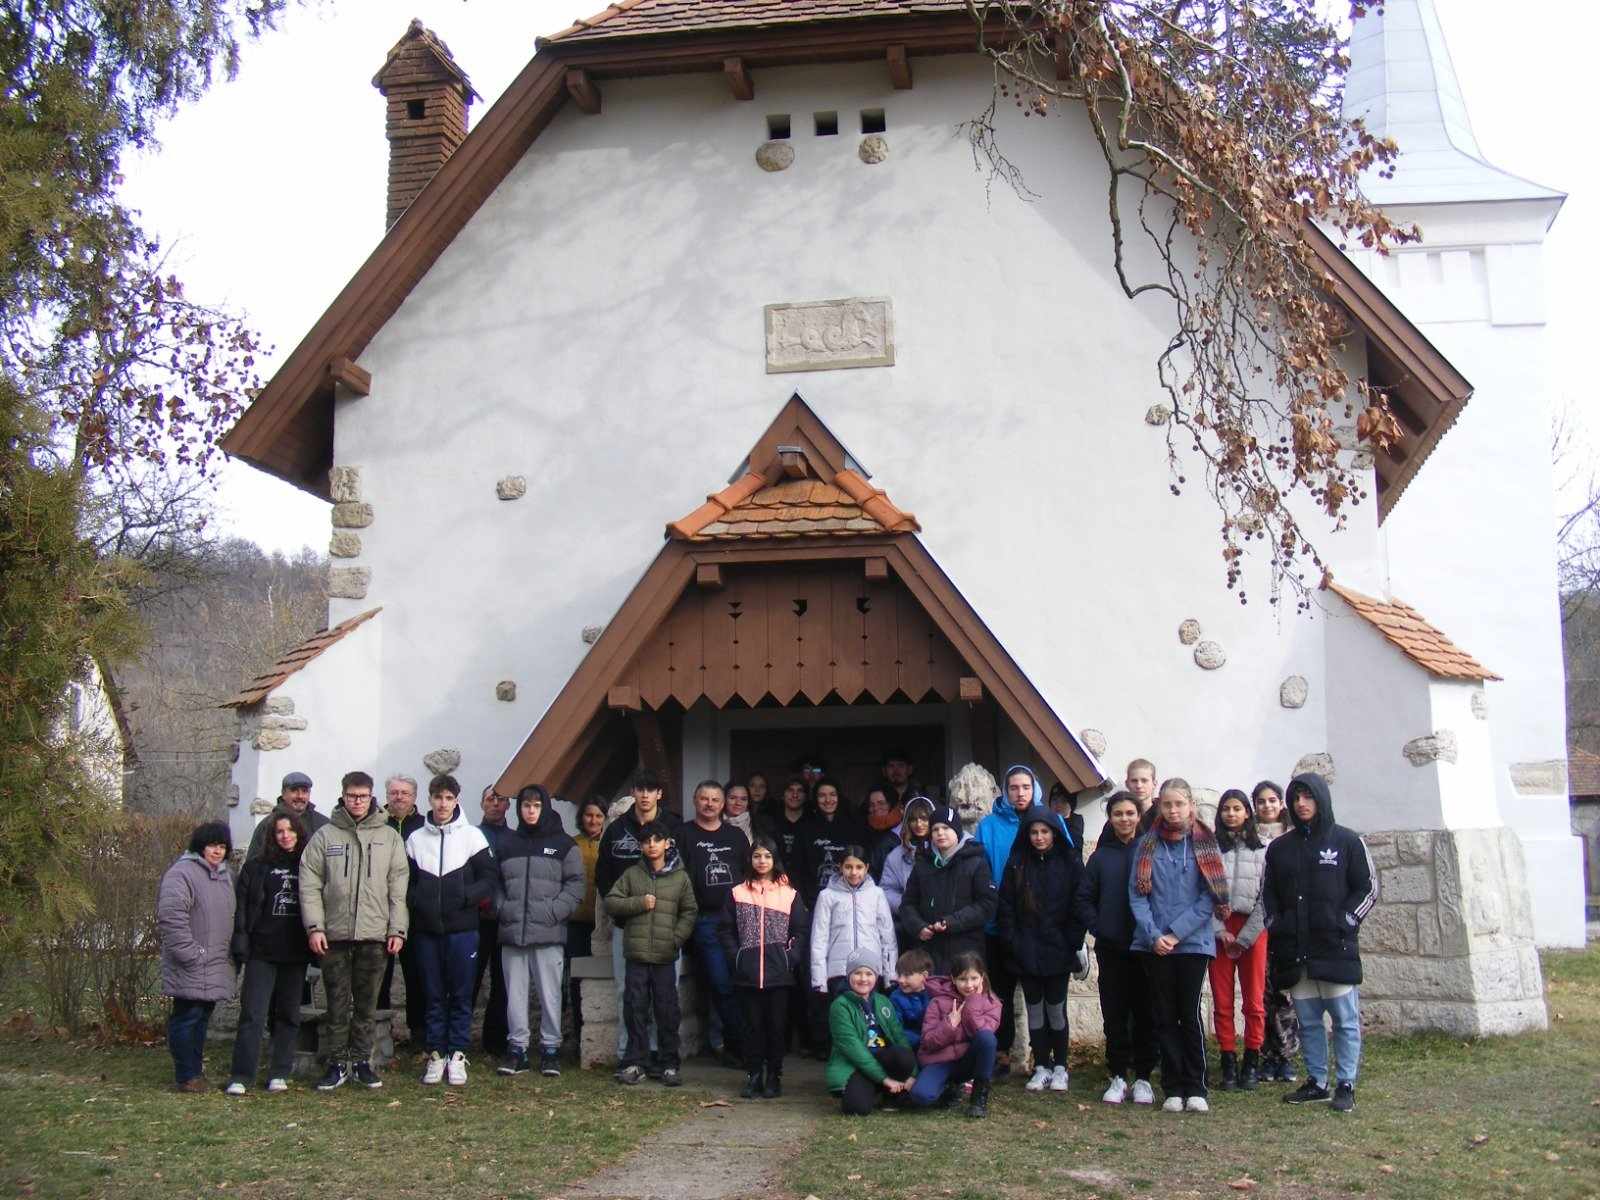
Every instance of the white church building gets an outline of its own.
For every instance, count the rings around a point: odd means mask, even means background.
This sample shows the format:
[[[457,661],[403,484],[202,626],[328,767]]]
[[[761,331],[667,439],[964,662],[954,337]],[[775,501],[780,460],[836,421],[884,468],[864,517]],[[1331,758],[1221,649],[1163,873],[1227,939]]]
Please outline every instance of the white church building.
[[[550,38],[468,135],[471,83],[440,40],[415,22],[379,70],[391,150],[388,232],[223,443],[230,453],[332,502],[330,627],[243,692],[233,814],[236,840],[268,809],[286,770],[308,771],[326,808],[344,771],[456,772],[468,790],[542,782],[565,797],[614,792],[638,762],[663,771],[678,804],[698,778],[782,773],[816,752],[857,791],[890,746],[908,748],[925,783],[1020,760],[1092,799],[1137,756],[1209,794],[1310,768],[1329,775],[1338,818],[1369,836],[1383,899],[1363,933],[1366,1018],[1380,1027],[1505,1033],[1546,1023],[1536,946],[1583,943],[1583,879],[1566,814],[1564,725],[1541,306],[1541,243],[1563,197],[1489,167],[1478,152],[1430,0],[1394,0],[1356,25],[1346,104],[1403,145],[1398,173],[1372,196],[1426,236],[1382,261],[1323,247],[1332,296],[1350,313],[1352,358],[1393,389],[1404,436],[1388,453],[1355,452],[1371,494],[1338,533],[1309,527],[1332,574],[1307,616],[1269,603],[1265,563],[1246,569],[1247,605],[1224,585],[1214,503],[1197,487],[1173,496],[1156,368],[1171,310],[1125,299],[1112,268],[1103,162],[1080,113],[1006,124],[1002,131],[1037,200],[986,187],[959,126],[986,105],[993,82],[962,4],[946,0],[738,0],[698,8],[667,0],[627,0]]]

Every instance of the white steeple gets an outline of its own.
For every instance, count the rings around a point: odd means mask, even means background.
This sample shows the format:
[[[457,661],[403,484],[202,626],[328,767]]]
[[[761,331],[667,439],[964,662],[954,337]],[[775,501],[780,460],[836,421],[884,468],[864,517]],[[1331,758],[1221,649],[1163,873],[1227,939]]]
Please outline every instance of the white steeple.
[[[1363,116],[1371,133],[1392,137],[1400,147],[1394,178],[1385,180],[1372,173],[1362,183],[1370,200],[1385,205],[1562,198],[1563,194],[1504,171],[1485,162],[1473,132],[1433,0],[1386,0],[1383,10],[1371,9],[1354,23],[1343,105],[1345,117]]]

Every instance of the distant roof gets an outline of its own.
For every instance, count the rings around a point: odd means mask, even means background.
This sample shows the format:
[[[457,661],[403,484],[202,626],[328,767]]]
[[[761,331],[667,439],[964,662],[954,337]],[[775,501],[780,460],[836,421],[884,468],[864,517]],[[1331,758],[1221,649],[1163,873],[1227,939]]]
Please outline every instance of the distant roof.
[[[1362,181],[1363,191],[1375,204],[1401,204],[1562,198],[1564,194],[1507,172],[1486,161],[1475,137],[1433,0],[1387,0],[1382,7],[1372,7],[1353,25],[1343,106],[1346,117],[1363,117],[1370,133],[1394,138],[1400,148],[1393,178],[1386,179],[1371,171]]]
[[[572,26],[541,41],[572,41],[667,33],[758,28],[826,20],[939,13],[965,10],[965,0],[620,0],[590,18],[576,20]]]
[[[1568,795],[1573,796],[1600,796],[1600,756],[1581,749],[1574,749],[1569,753],[1568,764]]]
[[[260,702],[292,675],[314,660],[330,647],[382,610],[379,606],[317,633],[286,652],[273,667],[258,676],[239,693],[218,706],[241,708],[248,707]]]
[[[1389,641],[1415,662],[1436,676],[1462,680],[1497,680],[1501,677],[1491,672],[1408,605],[1398,599],[1378,600],[1341,585],[1328,578],[1322,586],[1338,595],[1360,616],[1369,622]]]

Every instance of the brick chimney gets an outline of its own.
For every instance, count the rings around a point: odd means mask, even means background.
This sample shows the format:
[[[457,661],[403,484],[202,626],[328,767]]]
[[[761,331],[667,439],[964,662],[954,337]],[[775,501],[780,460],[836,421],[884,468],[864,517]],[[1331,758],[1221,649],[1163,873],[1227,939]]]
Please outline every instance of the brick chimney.
[[[387,99],[386,133],[390,146],[386,228],[394,224],[467,135],[467,108],[477,96],[467,76],[455,62],[447,46],[414,18],[403,37],[394,45],[372,83]]]

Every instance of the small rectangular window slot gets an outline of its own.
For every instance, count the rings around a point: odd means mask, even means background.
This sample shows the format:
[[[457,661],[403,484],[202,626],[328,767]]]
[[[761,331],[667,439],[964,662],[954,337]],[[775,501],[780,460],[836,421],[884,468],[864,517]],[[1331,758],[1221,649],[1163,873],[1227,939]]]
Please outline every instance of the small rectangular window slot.
[[[426,101],[423,99],[412,99],[407,102],[407,114],[409,119],[416,120],[424,118],[426,110]]]
[[[791,135],[791,125],[790,114],[769,114],[766,119],[767,123],[768,139],[773,140],[789,139]]]
[[[834,136],[838,134],[838,115],[836,111],[814,112],[815,136]]]
[[[861,130],[862,134],[880,134],[886,132],[886,117],[883,109],[868,109],[860,111]]]

